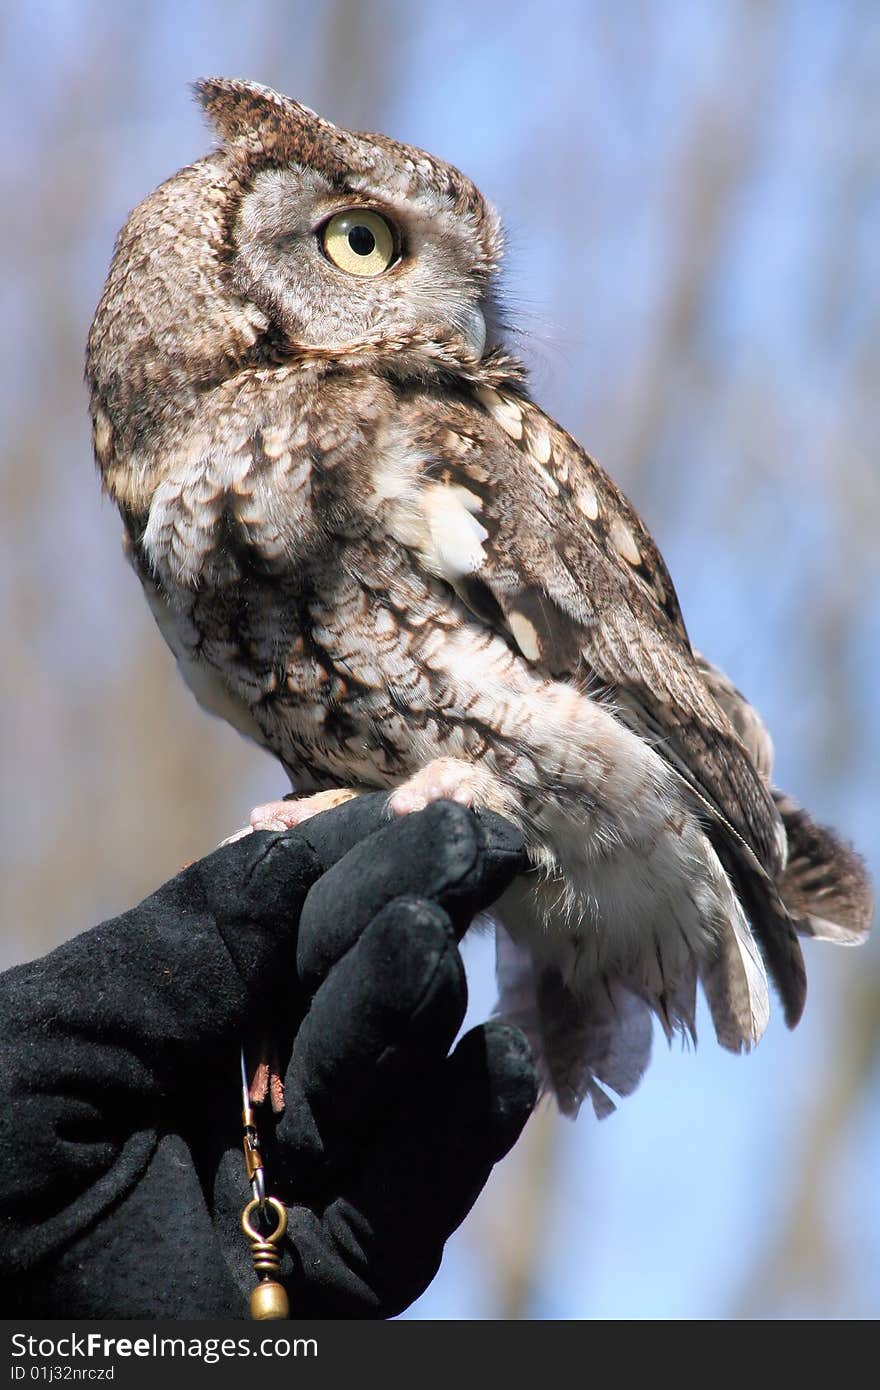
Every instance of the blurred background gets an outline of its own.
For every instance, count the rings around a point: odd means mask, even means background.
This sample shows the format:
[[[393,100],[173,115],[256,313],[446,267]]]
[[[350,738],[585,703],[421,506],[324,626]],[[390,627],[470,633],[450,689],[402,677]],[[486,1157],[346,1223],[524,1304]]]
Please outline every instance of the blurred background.
[[[252,804],[287,790],[271,761],[199,710],[182,684],[121,553],[119,523],[94,476],[82,379],[82,349],[118,228],[132,204],[211,143],[185,85],[202,74],[249,77],[284,90],[342,125],[383,131],[459,164],[501,209],[509,232],[506,292],[538,399],[606,465],[647,520],[668,560],[694,643],[728,671],[767,718],[777,748],[777,782],[859,845],[880,875],[880,456],[880,10],[874,0],[604,0],[541,3],[385,0],[105,3],[8,1],[0,12],[0,146],[5,364],[0,380],[0,667],[3,685],[0,965],[27,958],[133,903],[244,821]],[[698,1052],[669,1051],[661,1038],[643,1087],[606,1123],[539,1113],[449,1247],[438,1277],[409,1318],[873,1318],[880,1312],[880,939],[857,952],[807,945],[810,999],[802,1027],[789,1035],[778,1012],[754,1055],[734,1059],[717,1048],[704,1010]],[[474,1021],[494,1002],[490,945],[468,942]]]

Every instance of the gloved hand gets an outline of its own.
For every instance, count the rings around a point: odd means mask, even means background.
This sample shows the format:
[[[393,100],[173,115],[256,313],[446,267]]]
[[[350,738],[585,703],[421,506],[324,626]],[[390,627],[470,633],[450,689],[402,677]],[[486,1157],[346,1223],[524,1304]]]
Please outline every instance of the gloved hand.
[[[389,825],[379,794],[356,799],[285,834],[260,832],[225,847],[190,867],[131,912],[0,978],[0,1120],[5,1154],[27,1149],[27,1164],[4,1163],[0,1185],[0,1267],[12,1291],[12,1312],[71,1317],[244,1317],[255,1278],[238,1217],[250,1194],[241,1153],[237,1058],[241,1038],[265,1032],[291,1040],[284,1115],[257,1111],[270,1190],[290,1207],[282,1270],[294,1316],[391,1316],[407,1306],[431,1282],[447,1238],[469,1210],[496,1161],[512,1146],[534,1103],[537,1086],[528,1049],[518,1031],[494,1021],[474,1030],[448,1055],[465,1010],[466,990],[457,943],[474,914],[490,904],[526,863],[518,833],[500,819],[443,802]]]

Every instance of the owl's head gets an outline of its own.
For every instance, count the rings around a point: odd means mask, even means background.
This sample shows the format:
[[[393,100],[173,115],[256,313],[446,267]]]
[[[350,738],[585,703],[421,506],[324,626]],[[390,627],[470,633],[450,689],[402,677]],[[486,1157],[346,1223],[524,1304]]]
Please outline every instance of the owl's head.
[[[417,149],[378,135],[357,134],[334,126],[294,101],[256,84],[211,78],[195,85],[198,96],[220,141],[215,153],[178,172],[135,209],[122,230],[89,340],[87,375],[101,416],[138,443],[191,398],[249,364],[308,354],[349,362],[366,355],[391,369],[430,377],[431,370],[475,372],[494,340],[493,277],[502,249],[498,218],[473,184],[458,170]]]
[[[366,341],[457,343],[466,360],[478,361],[485,347],[485,301],[491,275],[501,254],[499,219],[469,179],[454,168],[417,149],[378,135],[357,134],[335,127],[298,103],[253,84],[214,79],[196,84],[197,93],[219,137],[240,188],[227,222],[230,283],[241,296],[261,309],[291,346],[329,350],[346,349]]]

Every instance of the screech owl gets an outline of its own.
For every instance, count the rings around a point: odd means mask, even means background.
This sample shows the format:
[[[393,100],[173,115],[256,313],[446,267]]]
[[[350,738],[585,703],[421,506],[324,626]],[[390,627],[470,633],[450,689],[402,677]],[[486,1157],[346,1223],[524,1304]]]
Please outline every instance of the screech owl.
[[[757,1043],[769,1019],[766,963],[792,1027],[802,1012],[807,985],[798,934],[853,943],[869,929],[870,890],[860,859],[771,786],[772,747],[758,717],[724,675],[692,649],[669,573],[645,526],[611,480],[530,397],[523,366],[503,345],[494,285],[503,242],[496,214],[464,174],[414,147],[337,128],[290,99],[248,82],[210,79],[195,87],[220,144],[153,192],[125,222],[89,338],[87,364],[97,464],[124,521],[128,550],[163,634],[199,702],[275,753],[299,793],[386,788],[398,814],[443,795],[500,811],[523,828],[537,870],[511,887],[497,908],[500,1011],[524,1027],[562,1111],[574,1113],[588,1095],[600,1116],[637,1085],[648,1062],[655,1014],[667,1034],[694,1031],[695,989],[701,981],[720,1043],[736,1052]],[[255,814],[255,825],[293,824],[321,802],[282,802]]]

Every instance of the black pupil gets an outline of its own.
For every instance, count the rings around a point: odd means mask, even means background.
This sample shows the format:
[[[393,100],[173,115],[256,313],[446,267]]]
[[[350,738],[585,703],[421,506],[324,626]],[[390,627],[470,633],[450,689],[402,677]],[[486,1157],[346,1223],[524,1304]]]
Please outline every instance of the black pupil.
[[[359,256],[369,256],[375,248],[376,242],[374,234],[365,225],[356,225],[348,232],[348,241],[352,250]]]

